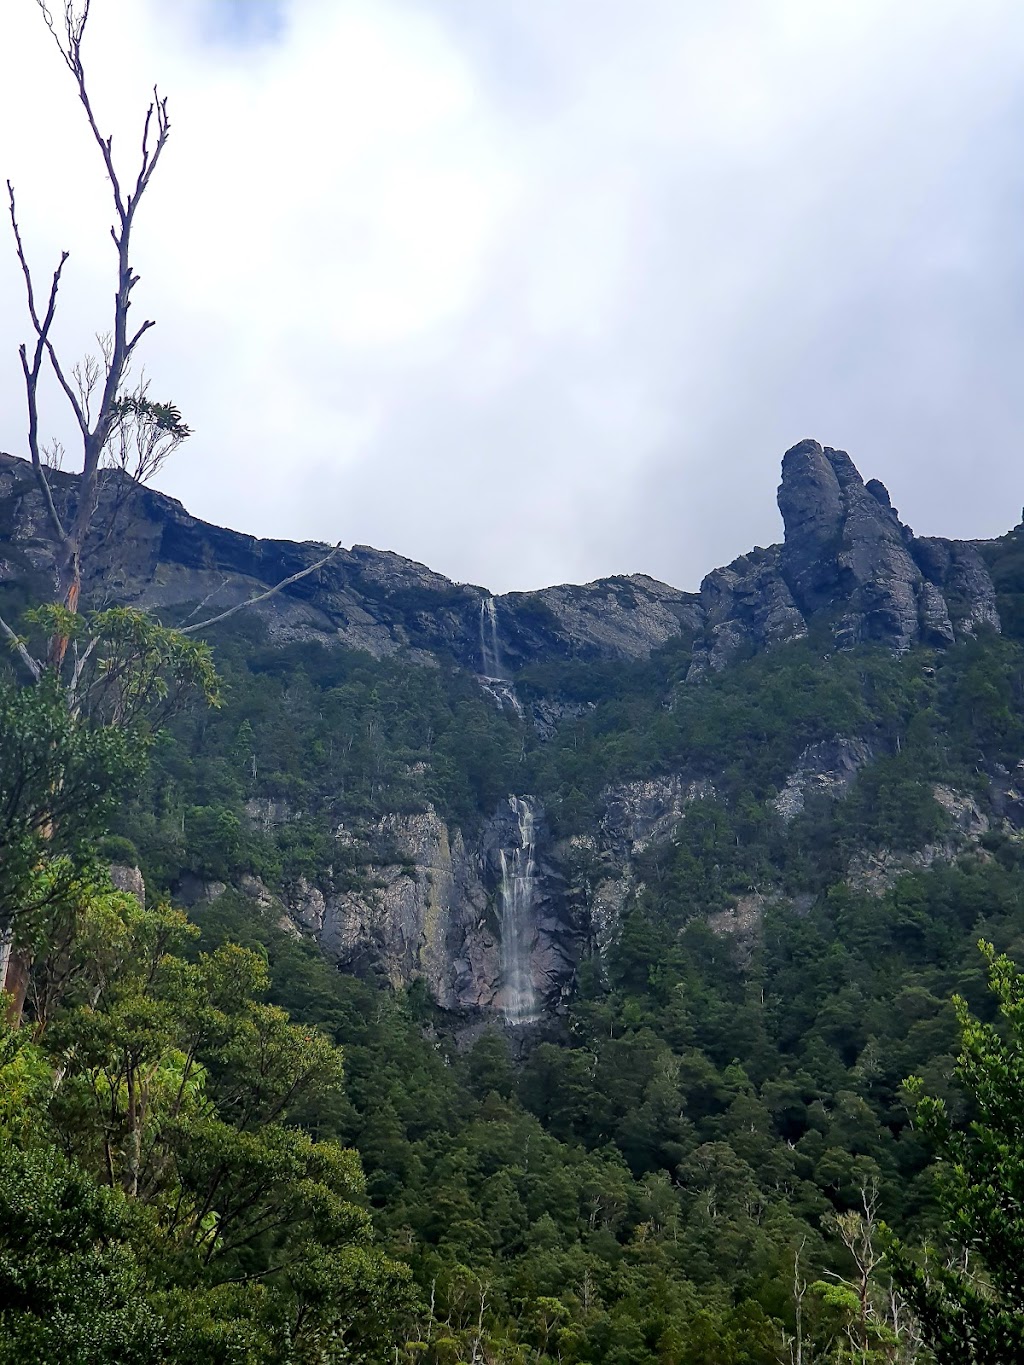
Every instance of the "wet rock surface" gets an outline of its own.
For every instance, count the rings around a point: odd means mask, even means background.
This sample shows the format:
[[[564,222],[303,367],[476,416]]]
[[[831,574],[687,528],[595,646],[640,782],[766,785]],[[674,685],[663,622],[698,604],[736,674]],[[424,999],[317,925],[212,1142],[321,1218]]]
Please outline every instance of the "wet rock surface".
[[[502,852],[509,862],[521,838],[516,814],[505,802],[468,843],[459,828],[450,828],[433,808],[411,815],[389,815],[349,836],[365,855],[359,885],[339,893],[300,879],[285,893],[289,914],[304,931],[314,935],[326,954],[345,968],[363,974],[383,976],[396,989],[422,979],[439,1005],[453,1011],[501,1011],[506,981],[501,932]],[[541,1009],[554,1007],[573,983],[582,935],[565,906],[563,873],[550,854],[542,812],[537,812],[532,891],[524,933],[530,973]]]

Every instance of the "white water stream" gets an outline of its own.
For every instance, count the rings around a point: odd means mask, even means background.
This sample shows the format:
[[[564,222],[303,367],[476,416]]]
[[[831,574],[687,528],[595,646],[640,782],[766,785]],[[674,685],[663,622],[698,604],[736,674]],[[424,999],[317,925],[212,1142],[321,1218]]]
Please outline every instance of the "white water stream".
[[[525,1023],[537,1017],[537,999],[530,962],[530,953],[533,937],[533,905],[535,889],[535,812],[530,798],[509,796],[509,803],[516,817],[519,837],[518,846],[507,854],[503,848],[500,853],[501,877],[501,946],[500,961],[502,977],[501,1011],[510,1024]]]
[[[497,622],[496,604],[493,597],[481,598],[479,628],[480,632],[481,676],[490,679],[504,679],[505,675],[502,663]]]
[[[479,629],[481,668],[479,679],[482,687],[501,709],[510,708],[521,717],[523,712],[513,684],[504,667],[501,650],[495,601],[493,597],[483,597],[480,603]]]

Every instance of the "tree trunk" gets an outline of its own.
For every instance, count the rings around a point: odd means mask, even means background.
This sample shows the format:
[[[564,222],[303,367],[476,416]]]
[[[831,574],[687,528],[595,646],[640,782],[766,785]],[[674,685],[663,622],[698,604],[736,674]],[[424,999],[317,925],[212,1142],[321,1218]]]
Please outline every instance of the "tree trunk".
[[[16,1028],[20,1025],[28,988],[32,957],[27,951],[13,947],[13,931],[9,929],[5,933],[3,943],[0,947],[0,960],[3,964],[2,989],[10,997],[7,1003],[6,1017],[7,1023]]]

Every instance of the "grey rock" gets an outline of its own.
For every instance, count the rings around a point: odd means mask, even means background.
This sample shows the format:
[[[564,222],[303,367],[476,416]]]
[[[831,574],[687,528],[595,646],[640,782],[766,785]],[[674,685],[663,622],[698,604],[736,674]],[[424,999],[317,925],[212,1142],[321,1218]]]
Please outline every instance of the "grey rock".
[[[670,839],[686,815],[688,807],[695,802],[715,798],[714,786],[708,780],[680,773],[660,777],[618,784],[607,789],[602,797],[603,811],[600,821],[601,846],[621,857],[635,857],[653,845]]]
[[[701,584],[701,604],[704,614],[704,630],[695,649],[688,676],[690,682],[710,671],[719,671],[741,652],[761,650],[807,635],[807,625],[780,571],[781,550],[778,546],[765,550],[756,550],[709,574]]]
[[[915,538],[912,531],[901,523],[884,487],[875,479],[865,485],[848,454],[804,440],[785,454],[778,500],[786,532],[779,565],[798,608],[808,620],[818,612],[829,612],[838,645],[846,647],[863,642],[878,642],[902,652],[917,643],[946,645],[984,625],[999,629],[994,590],[979,553],[967,543]]]
[[[989,801],[994,813],[1005,829],[1013,833],[1024,831],[1024,759],[1011,771],[999,764],[992,764],[990,772]]]
[[[740,966],[748,967],[763,939],[763,923],[766,905],[779,903],[779,898],[763,896],[755,892],[735,898],[734,904],[726,909],[710,914],[707,921],[709,929],[718,937],[728,939],[735,957]]]
[[[501,807],[469,846],[458,828],[450,828],[432,806],[417,814],[391,814],[358,831],[342,831],[348,845],[362,848],[367,859],[361,884],[346,891],[325,891],[301,879],[287,894],[287,905],[295,922],[314,934],[327,955],[349,970],[382,975],[396,989],[422,979],[439,1006],[454,1011],[496,1011],[502,988],[499,900],[501,850],[516,847],[517,831],[511,811]],[[557,1002],[572,984],[583,934],[566,908],[562,872],[547,850],[542,813],[538,818],[538,844],[530,945],[530,969],[540,999],[549,1005]]]
[[[635,860],[648,849],[669,842],[694,803],[716,797],[711,782],[688,774],[678,773],[620,784],[607,788],[602,797],[603,810],[594,834],[573,836],[558,852],[567,876],[566,903],[576,924],[585,925],[590,941],[603,957],[616,940],[624,909],[645,890]]]
[[[441,654],[476,673],[484,672],[479,628],[483,589],[458,584],[401,555],[358,545],[337,551],[329,564],[248,610],[265,624],[271,639],[283,643],[308,640],[343,645],[381,657],[403,650],[415,662],[434,665]],[[84,586],[86,602],[114,600],[152,611],[169,624],[212,616],[253,598],[327,555],[325,544],[263,540],[201,522],[176,501],[152,489],[133,486],[112,538],[86,558],[92,572]],[[575,587],[555,587],[536,594],[513,593],[496,599],[503,639],[513,666],[545,656],[623,659],[643,658],[675,634],[694,628],[701,614],[695,597],[639,574]],[[0,581],[27,580],[45,590],[52,579],[54,547],[39,492],[26,462],[0,452]],[[104,528],[126,484],[111,474],[102,484],[97,524]],[[51,478],[58,506],[67,506],[74,494],[75,478],[57,472]]]
[[[541,653],[556,653],[566,657],[642,659],[677,635],[695,633],[703,624],[703,612],[698,596],[671,587],[642,574],[603,579],[580,586],[561,585],[530,593],[510,593],[497,600],[503,645],[510,660],[517,663]]]
[[[579,718],[595,708],[594,702],[575,702],[556,697],[542,697],[533,702],[530,708],[530,715],[539,738],[545,742],[554,737],[560,727],[566,720]]]
[[[792,772],[788,775],[784,786],[771,803],[784,821],[789,822],[804,810],[808,796],[835,800],[844,796],[861,768],[871,760],[871,750],[862,740],[838,737],[808,746],[802,751]]]
[[[253,827],[268,832],[290,821],[295,816],[288,802],[282,797],[269,796],[249,799],[245,804],[246,815]]]
[[[784,457],[778,501],[785,528],[785,543],[747,554],[706,576],[701,586],[704,627],[697,630],[688,681],[694,681],[740,657],[803,637],[815,620],[824,619],[840,649],[875,642],[901,653],[917,643],[943,647],[985,628],[1000,629],[994,586],[978,548],[968,542],[916,537],[900,520],[884,486],[875,478],[865,483],[848,455],[808,439],[791,448]]]
[[[854,855],[847,869],[846,881],[852,889],[876,896],[882,895],[904,875],[940,864],[954,862],[968,852],[983,860],[992,856],[978,843],[991,827],[990,817],[983,812],[974,796],[937,783],[931,790],[934,798],[950,818],[949,828],[945,838],[916,850],[896,851],[888,849],[864,850]]]
[[[146,904],[146,889],[144,880],[141,870],[136,866],[130,866],[122,864],[112,864],[109,869],[110,881],[116,890],[134,896],[143,909]]]
[[[173,899],[179,904],[189,908],[202,903],[212,903],[227,891],[227,884],[221,881],[204,879],[192,873],[185,873],[173,888]]]

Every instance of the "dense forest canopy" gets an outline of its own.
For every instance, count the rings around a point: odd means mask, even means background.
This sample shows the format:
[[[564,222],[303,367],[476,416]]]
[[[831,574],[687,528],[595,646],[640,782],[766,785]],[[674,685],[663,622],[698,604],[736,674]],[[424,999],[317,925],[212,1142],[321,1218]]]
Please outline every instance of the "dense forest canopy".
[[[205,525],[141,486],[191,433],[175,403],[155,400],[131,365],[152,322],[130,320],[134,218],[170,136],[168,103],[155,89],[130,175],[96,119],[82,51],[90,4],[69,2],[57,16],[38,6],[70,74],[112,197],[117,271],[112,326],[94,357],[67,366],[53,339],[67,252],[40,277],[8,186],[15,259],[25,286],[29,340],[20,350],[29,458],[0,461],[0,947],[0,1362],[405,1365],[590,1365],[1004,1365],[1024,1358],[1024,1141],[1019,1108],[1024,1069],[1024,721],[1024,528],[985,545],[915,536],[845,453],[804,440],[785,454],[779,500],[787,537],[713,572],[692,595],[638,575],[500,599],[381,552],[263,542]],[[55,393],[80,437],[79,465],[65,473],[39,424]]]
[[[59,1341],[65,1359],[171,1359],[171,1350],[223,1360],[384,1358],[596,1361],[765,1362],[805,1359],[927,1360],[906,1301],[892,1297],[885,1225],[912,1250],[944,1236],[932,1136],[914,1125],[910,1075],[961,1124],[972,1110],[952,1071],[961,1041],[953,994],[984,1021],[996,1017],[978,939],[1020,961],[1024,847],[1004,819],[958,843],[936,790],[955,790],[988,810],[992,772],[1009,770],[1024,752],[1024,647],[1015,636],[1017,539],[1009,537],[991,556],[1010,630],[944,650],[834,652],[813,637],[737,664],[690,686],[683,640],[634,665],[546,664],[515,679],[523,698],[535,687],[589,703],[546,740],[461,671],[312,645],[276,646],[254,620],[226,624],[214,645],[225,705],[196,704],[138,743],[145,774],[130,797],[52,849],[32,878],[74,870],[24,923],[35,953],[25,1024],[3,1046],[7,1284],[22,1286],[9,1320],[12,1342]],[[397,991],[372,973],[342,974],[245,880],[282,894],[294,879],[324,874],[355,888],[368,876],[356,850],[339,858],[336,827],[430,805],[467,830],[513,790],[535,792],[563,844],[587,830],[609,783],[682,767],[713,779],[714,793],[638,859],[642,875],[613,942],[582,957],[568,1007],[516,1036],[440,1011],[420,985]],[[819,799],[786,821],[773,803],[803,750],[837,734],[863,740],[873,755],[841,800]],[[59,702],[5,683],[5,758],[24,716],[59,744],[68,742]],[[907,865],[883,887],[850,884],[851,858],[950,849]],[[708,926],[755,887],[764,909],[752,939],[723,938]],[[164,903],[187,876],[226,887],[184,916]],[[150,910],[105,881],[108,862],[142,867]],[[270,827],[251,818],[253,798],[287,801],[298,816]],[[54,1243],[50,1200],[78,1230]],[[111,1320],[87,1312],[100,1276]],[[100,723],[74,742],[106,744]],[[872,1273],[857,1297],[867,1244]]]

